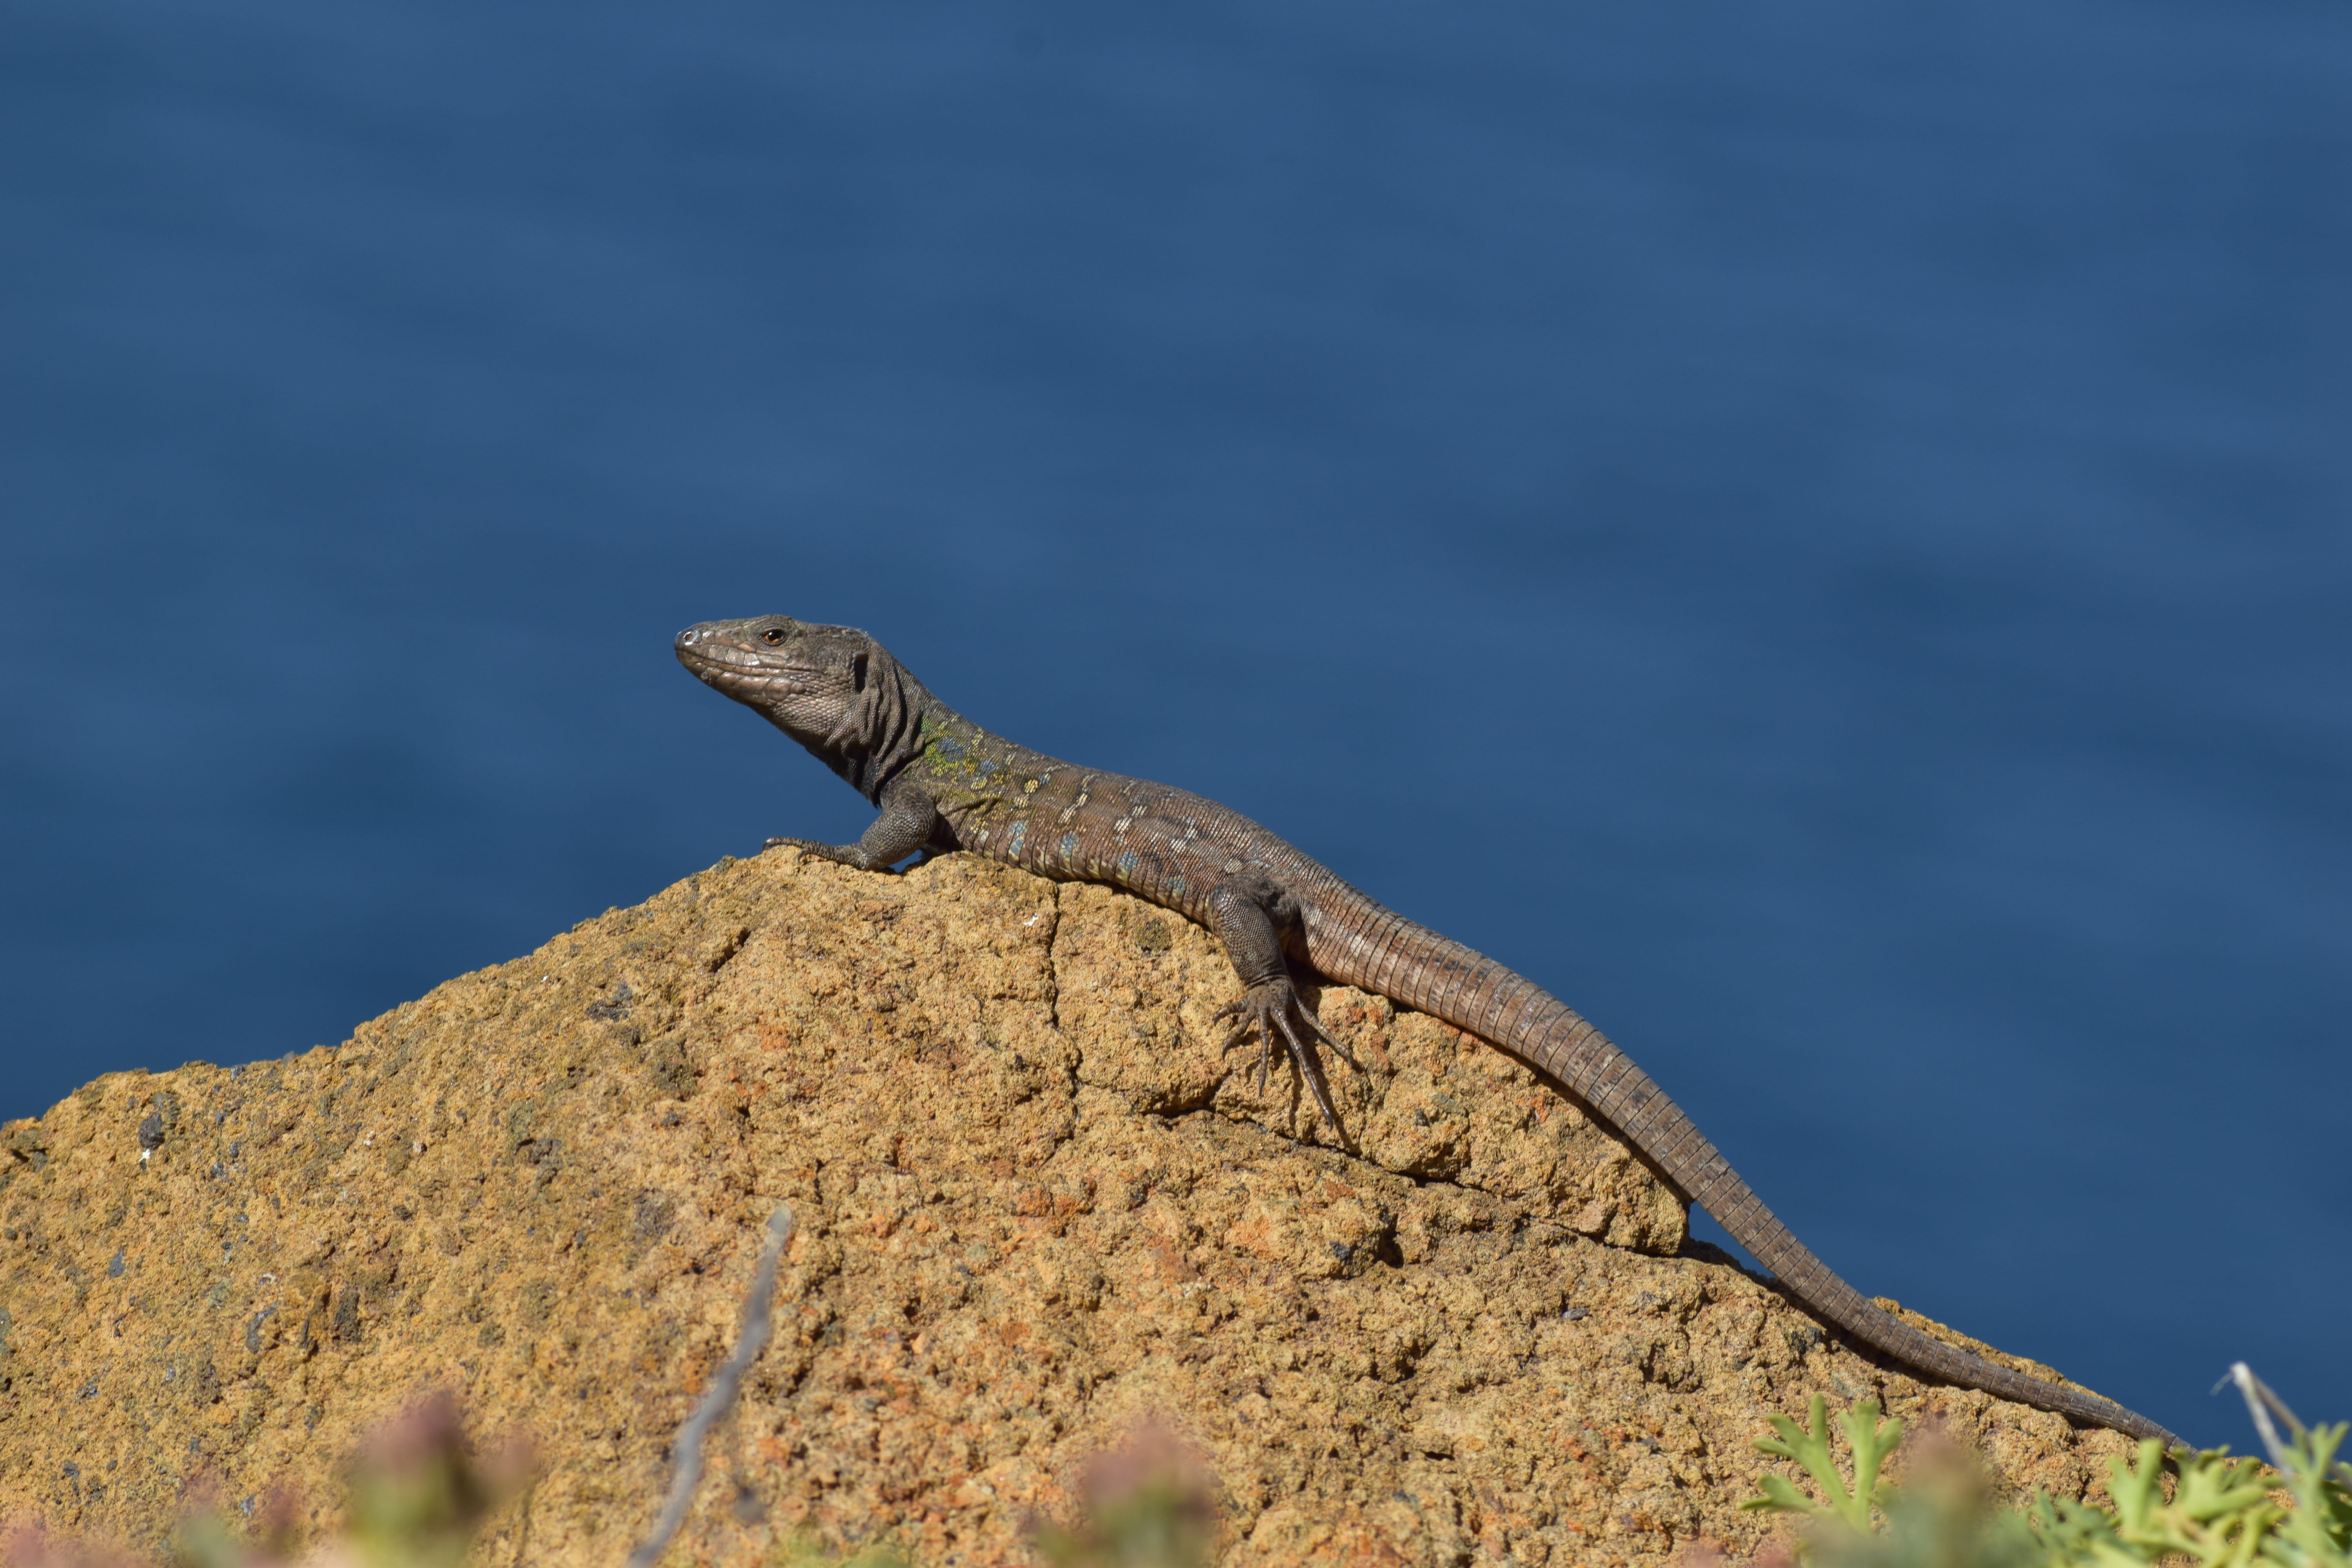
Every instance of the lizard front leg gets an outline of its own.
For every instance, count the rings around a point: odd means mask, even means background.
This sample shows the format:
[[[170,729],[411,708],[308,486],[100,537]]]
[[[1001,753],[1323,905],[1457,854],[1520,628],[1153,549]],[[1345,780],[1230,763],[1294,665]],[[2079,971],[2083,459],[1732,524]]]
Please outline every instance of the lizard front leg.
[[[931,845],[941,821],[934,800],[919,787],[901,779],[884,790],[881,813],[855,844],[835,846],[797,837],[770,837],[761,847],[788,847],[860,869],[885,870]]]
[[[1214,1017],[1237,1019],[1237,1026],[1220,1049],[1222,1054],[1256,1036],[1262,1045],[1256,1086],[1264,1092],[1277,1031],[1332,1133],[1344,1137],[1325,1082],[1314,1042],[1328,1045],[1352,1069],[1363,1070],[1347,1048],[1326,1029],[1298,994],[1285,961],[1283,932],[1297,931],[1301,914],[1295,898],[1274,879],[1251,870],[1229,877],[1208,899],[1209,923],[1224,946],[1244,989],[1243,997],[1220,1008]]]

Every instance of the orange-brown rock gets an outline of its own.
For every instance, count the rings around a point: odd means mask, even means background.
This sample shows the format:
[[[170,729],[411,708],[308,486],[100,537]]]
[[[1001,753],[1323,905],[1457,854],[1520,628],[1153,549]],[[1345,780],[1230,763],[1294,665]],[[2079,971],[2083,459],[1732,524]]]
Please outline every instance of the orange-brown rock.
[[[363,1025],[343,1047],[247,1067],[110,1075],[0,1137],[0,1521],[29,1515],[153,1554],[196,1478],[237,1501],[292,1479],[327,1525],[336,1468],[363,1431],[436,1385],[457,1391],[478,1432],[528,1429],[543,1468],[477,1554],[486,1563],[614,1563],[656,1508],[671,1436],[730,1345],[765,1218],[780,1201],[797,1211],[772,1342],[754,1367],[672,1561],[747,1565],[802,1527],[838,1542],[894,1540],[926,1564],[1024,1562],[1024,1515],[1061,1512],[1084,1459],[1158,1415],[1196,1446],[1215,1478],[1227,1563],[1659,1563],[1700,1536],[1745,1551],[1769,1527],[1736,1509],[1764,1462],[1748,1447],[1768,1413],[1875,1395],[1981,1447],[2005,1483],[2083,1495],[2121,1441],[1977,1393],[1922,1385],[1830,1341],[1772,1290],[1685,1237],[1682,1205],[1602,1130],[1503,1058],[1432,1020],[1335,987],[1319,1010],[1370,1070],[1334,1077],[1359,1152],[1333,1148],[1282,1063],[1258,1096],[1254,1047],[1221,1058],[1211,1014],[1236,985],[1204,931],[1129,898],[952,855],[901,878],[860,873],[778,852],[719,867]]]

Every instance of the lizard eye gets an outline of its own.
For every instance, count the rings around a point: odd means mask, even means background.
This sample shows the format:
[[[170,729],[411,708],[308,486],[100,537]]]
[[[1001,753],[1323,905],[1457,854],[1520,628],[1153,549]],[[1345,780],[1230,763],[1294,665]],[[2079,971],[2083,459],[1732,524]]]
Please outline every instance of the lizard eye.
[[[783,631],[780,628],[772,627],[761,634],[762,640],[771,646],[781,645],[785,639]]]

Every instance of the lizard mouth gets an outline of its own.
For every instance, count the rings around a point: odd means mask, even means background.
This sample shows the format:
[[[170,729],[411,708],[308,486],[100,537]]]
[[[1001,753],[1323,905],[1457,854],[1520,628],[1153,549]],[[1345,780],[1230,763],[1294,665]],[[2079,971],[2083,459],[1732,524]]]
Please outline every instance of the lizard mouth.
[[[706,625],[688,628],[675,638],[674,649],[680,664],[707,683],[723,689],[763,689],[779,686],[797,686],[801,679],[817,672],[804,667],[777,661],[727,637],[719,628]]]

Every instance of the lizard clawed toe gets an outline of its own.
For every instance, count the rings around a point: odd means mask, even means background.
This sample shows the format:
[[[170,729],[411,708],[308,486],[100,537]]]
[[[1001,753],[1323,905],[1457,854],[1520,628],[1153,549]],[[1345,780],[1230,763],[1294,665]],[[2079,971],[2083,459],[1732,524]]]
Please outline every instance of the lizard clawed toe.
[[[1328,1044],[1352,1069],[1364,1070],[1350,1052],[1322,1025],[1286,980],[1251,985],[1243,996],[1220,1007],[1213,1016],[1216,1020],[1237,1019],[1238,1026],[1220,1047],[1221,1057],[1255,1035],[1262,1044],[1255,1089],[1264,1096],[1277,1033],[1315,1100],[1323,1121],[1336,1137],[1345,1135],[1331,1100],[1314,1043]]]
[[[1317,1015],[1305,1007],[1302,1002],[1296,1009],[1298,1017],[1320,1042],[1334,1050],[1349,1068],[1360,1074],[1364,1071],[1363,1067],[1344,1044],[1323,1025]]]
[[[1228,1055],[1235,1047],[1246,1044],[1254,1035],[1261,1039],[1261,1054],[1255,1079],[1255,1091],[1263,1097],[1270,1068],[1271,1038],[1256,1023],[1244,1001],[1237,1001],[1220,1007],[1212,1016],[1213,1021],[1238,1016],[1242,1021],[1220,1046],[1220,1056]]]

